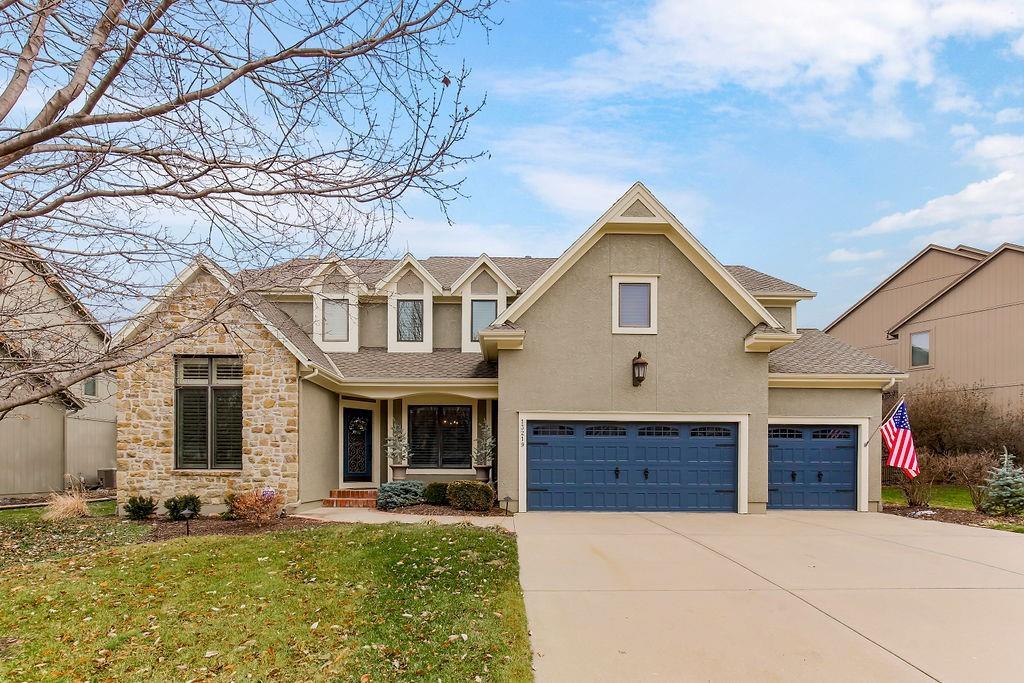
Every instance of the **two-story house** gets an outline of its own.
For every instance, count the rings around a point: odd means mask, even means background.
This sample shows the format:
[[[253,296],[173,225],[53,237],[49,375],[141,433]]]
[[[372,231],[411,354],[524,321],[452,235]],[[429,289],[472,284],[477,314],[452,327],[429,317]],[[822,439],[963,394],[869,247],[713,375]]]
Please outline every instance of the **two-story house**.
[[[967,386],[985,394],[998,409],[1017,410],[1024,408],[1024,365],[1016,361],[1015,350],[1024,327],[1024,247],[1007,243],[990,252],[962,245],[952,249],[930,244],[825,328],[827,333],[882,359],[909,375],[899,388],[910,392],[941,380],[953,386]]]
[[[230,274],[202,258],[183,271],[139,321],[119,334],[121,340],[191,321],[221,293],[244,287],[260,289],[195,336],[119,372],[118,434],[119,496],[197,493],[213,506],[228,492],[267,484],[284,491],[291,504],[345,505],[347,492],[374,488],[391,477],[384,441],[398,424],[412,447],[407,477],[427,481],[471,478],[471,448],[481,424],[489,424],[499,440],[492,474],[498,494],[514,510],[715,510],[762,513],[770,507],[877,510],[880,499],[880,445],[868,438],[880,418],[881,391],[902,376],[891,366],[817,330],[798,327],[798,306],[815,293],[748,267],[723,265],[639,182],[615,203],[558,258],[458,257],[292,261],[265,272]]]

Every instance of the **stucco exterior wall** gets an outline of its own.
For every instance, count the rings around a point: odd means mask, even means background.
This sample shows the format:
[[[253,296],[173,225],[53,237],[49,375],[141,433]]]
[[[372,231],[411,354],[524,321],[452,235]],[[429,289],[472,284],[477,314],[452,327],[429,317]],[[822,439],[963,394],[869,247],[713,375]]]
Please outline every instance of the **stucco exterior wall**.
[[[338,488],[340,467],[339,430],[339,398],[337,394],[306,380],[301,380],[299,394],[299,502],[303,503],[322,499],[329,496],[330,490]]]
[[[461,334],[461,304],[435,303],[433,307],[433,347],[436,349],[440,348],[457,349],[462,347]]]
[[[842,418],[869,418],[869,435],[875,430],[881,419],[881,391],[876,389],[845,389],[773,388],[769,391],[769,416],[774,417],[836,417],[835,424],[844,425]],[[880,510],[881,490],[881,438],[875,433],[869,444],[869,470],[868,511]],[[867,440],[868,434],[858,434],[858,444]],[[794,420],[791,424],[800,424],[800,420]]]
[[[538,411],[605,412],[623,413],[652,412],[696,414],[749,414],[749,510],[762,512],[767,502],[767,353],[745,353],[742,342],[752,325],[667,238],[659,235],[611,235],[604,236],[520,318],[517,324],[526,330],[524,350],[499,352],[499,497],[519,498],[519,413]],[[612,335],[611,330],[611,277],[612,273],[658,274],[658,335]],[[631,360],[640,351],[649,362],[647,378],[641,387],[632,387]]]
[[[304,301],[281,301],[275,302],[275,305],[293,319],[306,334],[311,336],[313,332],[313,304],[311,299]]]
[[[361,302],[359,308],[359,324],[360,346],[380,348],[387,348],[387,303]]]
[[[177,342],[139,362],[118,370],[118,503],[122,506],[130,495],[147,495],[162,500],[177,494],[194,493],[208,506],[222,505],[224,493],[271,485],[283,493],[288,503],[298,502],[298,369],[296,359],[247,310],[235,308],[225,314],[195,337]],[[243,361],[242,404],[242,470],[176,470],[174,452],[175,355],[240,355]],[[172,329],[189,323],[183,311],[208,311],[221,287],[214,278],[204,273],[180,291],[179,295],[158,318],[158,323]]]
[[[767,311],[787,329],[793,330],[793,309],[787,306],[771,306],[766,307]]]

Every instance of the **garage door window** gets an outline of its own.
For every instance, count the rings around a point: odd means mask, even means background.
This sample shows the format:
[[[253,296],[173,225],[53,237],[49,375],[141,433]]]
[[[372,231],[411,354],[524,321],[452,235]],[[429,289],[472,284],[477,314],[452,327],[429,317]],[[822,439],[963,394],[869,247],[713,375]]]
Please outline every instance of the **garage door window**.
[[[546,424],[535,426],[532,431],[533,435],[538,436],[574,436],[575,430],[572,426],[556,424]]]
[[[461,469],[469,468],[471,464],[472,435],[471,406],[445,406],[410,406],[408,413],[409,442],[411,452],[409,462],[410,469],[456,468]]]
[[[696,427],[691,429],[690,434],[691,437],[727,437],[731,436],[730,430],[725,427],[707,426],[705,427]]]
[[[626,427],[611,425],[597,425],[585,428],[585,437],[626,437]]]
[[[641,427],[638,431],[638,436],[642,437],[659,438],[663,438],[678,437],[680,433],[678,428],[665,425],[651,425]]]
[[[803,433],[797,429],[785,427],[777,427],[768,429],[768,437],[771,439],[803,439]]]
[[[851,438],[851,434],[848,430],[842,429],[828,428],[830,429],[817,429],[812,434],[812,439],[820,440],[825,439],[834,439],[847,440]]]

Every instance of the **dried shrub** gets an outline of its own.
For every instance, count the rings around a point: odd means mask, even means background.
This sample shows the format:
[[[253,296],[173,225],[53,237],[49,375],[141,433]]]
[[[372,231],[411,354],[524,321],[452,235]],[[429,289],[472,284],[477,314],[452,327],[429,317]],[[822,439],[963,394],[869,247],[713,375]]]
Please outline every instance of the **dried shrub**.
[[[912,479],[903,476],[896,485],[902,492],[907,502],[910,507],[928,507],[931,499],[933,485],[944,481],[947,475],[944,459],[933,454],[924,449],[919,448],[917,452],[920,474]]]
[[[955,483],[968,489],[975,510],[981,511],[985,504],[988,478],[991,470],[999,464],[999,458],[994,451],[981,451],[970,453],[957,453],[943,457],[943,463],[950,479]]]
[[[488,484],[483,482],[470,480],[452,481],[448,486],[447,492],[450,505],[457,509],[480,511],[487,511],[492,507],[495,497],[494,489]]]
[[[153,497],[137,496],[130,496],[126,502],[124,508],[125,515],[132,520],[140,521],[145,520],[153,515],[157,507],[157,504]]]
[[[955,384],[941,379],[914,386],[906,396],[916,446],[940,455],[986,451],[1001,452],[1004,445],[1012,452],[1024,452],[1024,422],[1019,415],[1009,414],[993,405],[984,392],[975,387]],[[886,395],[883,408],[886,412],[893,407],[898,397],[895,393]]]
[[[184,494],[164,500],[164,506],[167,511],[168,518],[172,521],[181,521],[185,519],[184,510],[191,510],[194,516],[198,516],[201,510],[202,506],[200,498],[194,494]]]
[[[262,489],[238,494],[233,497],[230,502],[232,514],[239,519],[261,526],[265,526],[280,517],[285,504],[284,496],[269,487]]]
[[[448,505],[448,492],[447,494],[448,484],[445,482],[433,482],[426,485],[423,492],[423,498],[424,502],[434,505]]]
[[[51,494],[44,513],[41,518],[46,521],[58,521],[86,517],[90,514],[86,500],[82,491],[76,488],[66,492],[60,493],[55,492]]]
[[[378,509],[387,510],[417,504],[423,502],[425,486],[424,482],[415,480],[401,480],[381,484],[378,491],[377,504]]]

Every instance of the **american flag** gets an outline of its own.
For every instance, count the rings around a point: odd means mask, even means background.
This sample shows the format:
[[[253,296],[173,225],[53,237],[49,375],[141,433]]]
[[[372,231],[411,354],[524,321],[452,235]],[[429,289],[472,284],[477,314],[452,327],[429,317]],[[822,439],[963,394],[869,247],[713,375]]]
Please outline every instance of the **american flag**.
[[[915,478],[920,472],[905,400],[901,400],[897,407],[888,421],[880,429],[884,442],[889,453],[887,466],[902,468],[908,478]]]

